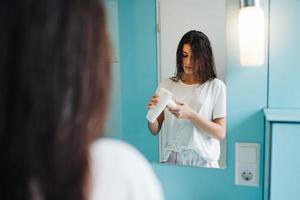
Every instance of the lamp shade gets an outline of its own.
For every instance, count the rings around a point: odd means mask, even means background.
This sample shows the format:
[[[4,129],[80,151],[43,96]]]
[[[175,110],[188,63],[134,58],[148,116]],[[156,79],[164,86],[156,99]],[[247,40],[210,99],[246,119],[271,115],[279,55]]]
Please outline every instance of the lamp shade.
[[[248,7],[241,7],[239,15],[239,35],[240,57],[240,64],[243,66],[258,66],[264,64],[264,54],[265,50],[264,45],[264,14],[261,8],[257,6],[250,6]]]

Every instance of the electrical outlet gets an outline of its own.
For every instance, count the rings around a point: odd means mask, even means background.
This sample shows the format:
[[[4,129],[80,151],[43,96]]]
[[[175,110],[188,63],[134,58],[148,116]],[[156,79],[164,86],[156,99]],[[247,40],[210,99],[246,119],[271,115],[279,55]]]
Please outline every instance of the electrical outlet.
[[[253,186],[258,186],[257,175],[257,171],[255,167],[251,168],[252,167],[241,167],[239,171],[239,175],[237,179],[237,183],[240,185]]]
[[[250,171],[243,171],[241,174],[242,179],[244,179],[246,181],[251,181],[253,178],[253,173]]]
[[[253,143],[237,143],[236,146],[236,155],[235,176],[235,184],[239,185],[252,186],[258,186],[259,184],[259,144]]]

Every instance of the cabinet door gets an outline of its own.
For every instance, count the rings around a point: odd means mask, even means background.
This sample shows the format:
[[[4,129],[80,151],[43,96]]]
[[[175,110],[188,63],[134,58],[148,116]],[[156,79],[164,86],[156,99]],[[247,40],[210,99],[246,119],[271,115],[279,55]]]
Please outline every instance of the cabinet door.
[[[273,123],[272,128],[271,151],[270,184],[270,200],[280,200],[284,199],[293,200],[299,200],[300,198],[299,182],[300,180],[300,123]]]

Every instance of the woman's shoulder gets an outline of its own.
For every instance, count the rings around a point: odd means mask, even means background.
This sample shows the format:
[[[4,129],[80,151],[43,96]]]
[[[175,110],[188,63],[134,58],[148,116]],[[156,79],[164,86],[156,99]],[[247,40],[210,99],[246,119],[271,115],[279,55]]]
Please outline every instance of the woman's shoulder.
[[[214,89],[226,89],[226,87],[225,83],[221,80],[217,78],[215,78],[209,81],[208,82],[209,85]]]
[[[128,144],[122,141],[108,138],[97,139],[92,145],[91,148],[92,153],[96,153],[105,154],[107,152],[109,152],[109,154],[119,153],[122,152],[126,154],[139,154],[137,150],[135,148]]]
[[[225,86],[225,83],[221,80],[217,78],[215,78],[211,80],[211,83],[214,85],[218,85]]]
[[[118,199],[122,200],[133,199],[163,199],[162,191],[159,182],[152,169],[149,163],[140,152],[132,146],[122,141],[110,139],[99,139],[91,145],[91,169],[93,190],[91,199]]]
[[[145,167],[143,168],[148,168],[152,171],[150,166],[148,162],[144,157],[136,148],[131,145],[120,140],[113,139],[107,138],[101,138],[103,139],[99,139],[92,144],[91,149],[91,156],[94,161],[97,161],[102,160],[106,163],[112,163],[116,164],[118,163],[122,163],[122,166],[119,166],[121,171],[122,170],[126,167],[130,167],[135,164],[142,165]]]
[[[167,78],[163,80],[162,80],[159,85],[161,87],[165,88],[169,88],[179,83],[179,81],[177,82],[173,80],[171,79],[173,78]]]

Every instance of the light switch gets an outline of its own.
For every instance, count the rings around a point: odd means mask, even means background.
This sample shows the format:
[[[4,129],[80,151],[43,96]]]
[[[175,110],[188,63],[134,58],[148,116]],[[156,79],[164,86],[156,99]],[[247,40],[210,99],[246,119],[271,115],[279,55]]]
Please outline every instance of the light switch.
[[[235,184],[239,185],[252,186],[258,186],[259,184],[259,159],[260,145],[257,143],[236,143],[235,148],[235,179]]]
[[[257,149],[252,147],[247,146],[243,146],[243,145],[239,147],[239,162],[246,163],[251,163],[255,164],[257,161]]]

